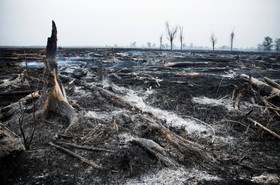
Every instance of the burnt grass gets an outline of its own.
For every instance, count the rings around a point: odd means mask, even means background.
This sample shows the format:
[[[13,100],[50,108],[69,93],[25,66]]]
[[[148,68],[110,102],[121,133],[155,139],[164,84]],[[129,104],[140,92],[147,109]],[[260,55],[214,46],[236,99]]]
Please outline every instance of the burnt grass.
[[[235,89],[248,82],[238,76],[243,73],[263,81],[262,76],[268,77],[280,83],[280,53],[235,52],[223,51],[171,51],[132,49],[64,48],[59,48],[57,56],[60,80],[65,86],[69,102],[79,114],[80,119],[78,125],[73,126],[65,135],[64,131],[68,126],[68,120],[53,113],[49,114],[47,120],[36,121],[36,123],[24,123],[24,132],[29,137],[35,127],[34,137],[28,150],[18,153],[13,153],[0,159],[0,184],[129,184],[133,182],[144,183],[143,177],[154,174],[167,167],[145,149],[133,142],[130,138],[135,137],[150,139],[158,143],[164,148],[170,149],[169,143],[158,134],[155,130],[151,129],[151,121],[160,122],[174,133],[204,146],[205,150],[212,154],[218,162],[220,168],[213,170],[205,169],[194,163],[189,158],[169,154],[180,166],[186,169],[196,168],[220,179],[218,180],[208,179],[192,176],[176,182],[183,184],[255,184],[250,179],[263,174],[273,174],[280,175],[280,142],[277,138],[253,125],[249,118],[256,120],[276,133],[280,134],[280,118],[275,112],[248,105],[251,97],[243,97],[240,110],[229,109],[221,104],[202,104],[203,97],[219,100],[227,99],[233,107],[232,95]],[[35,61],[42,64],[45,56],[45,48],[0,48],[0,122],[22,137],[18,122],[9,122],[10,117],[4,114],[3,108],[10,104],[18,101],[30,93],[30,88],[34,91],[41,90],[44,84],[36,79],[42,78],[43,70],[42,65],[30,66],[27,70],[21,62],[26,61],[30,64]],[[187,133],[184,127],[177,127],[166,123],[166,121],[126,100],[126,92],[115,89],[122,86],[126,91],[131,90],[144,100],[145,104],[155,108],[172,112],[183,118],[190,116],[201,120],[212,126],[215,130],[216,134],[214,143],[210,142],[214,136],[206,136]],[[102,166],[102,169],[96,169],[81,161],[48,145],[50,141],[55,143],[64,142],[97,147],[110,150],[109,152],[84,150],[61,145]],[[9,83],[27,71],[33,77],[30,81],[30,87],[23,82]],[[177,66],[167,67],[163,65],[172,62],[181,62]],[[280,100],[276,98],[271,102],[279,107]],[[85,75],[80,72],[82,68],[86,68],[89,72]],[[102,62],[105,70],[101,70],[97,65]],[[117,123],[118,129],[114,128],[113,122]],[[194,98],[200,98],[201,102],[194,101]],[[162,179],[162,183],[173,184]],[[108,84],[103,84],[108,79]]]

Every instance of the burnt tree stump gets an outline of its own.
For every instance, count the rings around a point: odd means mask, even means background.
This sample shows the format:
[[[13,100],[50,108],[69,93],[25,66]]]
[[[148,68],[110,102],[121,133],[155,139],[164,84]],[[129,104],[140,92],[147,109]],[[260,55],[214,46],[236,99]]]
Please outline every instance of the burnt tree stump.
[[[35,119],[45,119],[49,112],[54,112],[64,117],[68,118],[69,122],[69,126],[77,122],[78,118],[77,119],[77,114],[72,106],[68,103],[66,92],[64,87],[62,83],[61,83],[57,74],[57,64],[56,60],[57,42],[57,30],[56,25],[54,21],[52,21],[52,33],[48,40],[46,50],[45,70],[44,79],[46,84],[42,91],[42,95],[39,102],[41,102],[41,109],[35,113]]]

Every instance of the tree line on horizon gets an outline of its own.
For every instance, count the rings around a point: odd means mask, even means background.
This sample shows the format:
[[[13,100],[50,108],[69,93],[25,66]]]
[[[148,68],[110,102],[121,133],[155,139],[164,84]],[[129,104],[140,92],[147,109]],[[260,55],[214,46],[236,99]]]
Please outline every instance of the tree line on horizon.
[[[182,50],[187,46],[183,43],[184,39],[184,35],[183,30],[184,32],[184,27],[182,26],[178,26],[170,27],[169,23],[167,22],[166,21],[165,26],[167,37],[167,38],[170,44],[168,45],[169,44],[164,45],[163,42],[163,34],[161,34],[159,38],[159,43],[160,49],[167,49],[169,46],[172,51],[174,47],[174,41],[178,33],[179,34],[180,48],[180,50]],[[280,38],[276,38],[273,44],[273,39],[268,36],[267,35],[262,43],[257,45],[257,50],[262,51],[271,51],[274,46],[276,52],[279,52],[280,46]],[[226,49],[227,48],[231,50],[229,51],[233,51],[233,45],[235,37],[235,32],[232,30],[230,34],[230,46],[228,47],[225,46],[221,47]],[[213,51],[214,51],[218,40],[214,33],[212,33],[210,37],[211,46]],[[150,48],[155,48],[156,43],[147,42],[147,47]],[[136,42],[134,42],[130,43],[131,47],[136,47]],[[191,43],[191,47],[192,49],[192,45]]]
[[[265,40],[260,44],[258,44],[257,48],[259,49],[257,50],[263,51],[261,50],[266,51],[271,51],[273,47],[275,48],[276,52],[279,52],[280,46],[280,38],[276,38],[274,41],[274,45],[273,43],[273,39],[271,37],[267,36],[263,39]]]
[[[273,43],[273,39],[268,36],[267,35],[261,45],[260,43],[257,48],[260,50],[269,51],[271,51],[274,46],[276,48],[274,49],[278,52],[279,52],[280,46],[280,38],[276,38],[274,41],[274,45]],[[173,47],[173,43],[176,36],[178,30],[178,26],[176,26],[171,29],[168,22],[166,22],[167,39],[169,40],[170,44],[170,48],[172,51]],[[181,51],[183,48],[183,41],[184,37],[183,32],[184,27],[179,26],[179,38],[181,46]],[[210,39],[213,52],[214,50],[217,42],[217,38],[214,33],[212,33]],[[232,52],[233,48],[233,43],[235,36],[235,34],[233,30],[232,30],[230,34],[230,49]],[[161,34],[160,39],[160,49],[162,49],[162,38],[163,36]]]

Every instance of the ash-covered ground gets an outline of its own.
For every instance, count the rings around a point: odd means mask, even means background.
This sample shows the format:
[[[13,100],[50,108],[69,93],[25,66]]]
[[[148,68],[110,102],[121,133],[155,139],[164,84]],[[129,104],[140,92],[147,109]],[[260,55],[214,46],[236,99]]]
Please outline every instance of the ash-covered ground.
[[[242,98],[238,111],[234,106],[234,94],[240,87],[248,82],[238,75],[246,74],[261,80],[264,76],[280,83],[280,56],[276,53],[258,53],[215,51],[171,51],[127,49],[60,48],[57,57],[59,78],[65,87],[68,100],[79,115],[79,122],[65,131],[68,126],[68,120],[51,112],[46,120],[38,120],[34,123],[22,123],[25,136],[30,139],[34,129],[34,136],[30,144],[30,149],[0,158],[0,184],[244,184],[267,183],[278,184],[280,180],[280,143],[279,139],[255,125],[249,120],[255,120],[276,133],[280,134],[280,123],[279,110],[268,110],[257,101],[253,102],[249,96]],[[14,115],[6,115],[8,105],[19,102],[32,91],[41,90],[44,85],[42,78],[44,70],[44,49],[11,49],[1,49],[0,74],[0,122],[22,137],[19,122],[11,119]],[[186,155],[168,139],[168,134],[164,135],[158,129],[158,125],[162,125],[178,138],[182,138],[198,145],[213,158],[214,164],[209,165],[209,161],[195,161],[197,156]],[[169,165],[140,143],[140,138],[155,142],[165,151],[166,156],[173,164]],[[58,144],[101,166],[97,169],[66,153],[60,151],[47,144],[51,142]],[[95,150],[87,150],[67,145],[66,143],[99,148]],[[272,104],[280,107],[280,101],[277,97],[271,100]],[[31,109],[23,114],[33,114]],[[27,72],[30,78],[23,78]]]

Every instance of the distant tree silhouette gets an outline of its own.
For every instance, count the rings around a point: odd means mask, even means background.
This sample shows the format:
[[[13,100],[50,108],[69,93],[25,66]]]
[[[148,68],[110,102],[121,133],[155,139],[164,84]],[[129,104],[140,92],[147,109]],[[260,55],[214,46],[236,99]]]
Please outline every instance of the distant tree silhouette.
[[[191,42],[189,47],[190,47],[192,50],[194,46],[193,43],[192,44]]]
[[[179,36],[181,47],[181,51],[183,48],[183,40],[184,38],[183,33],[184,27],[181,27],[180,25],[179,29],[180,35]]]
[[[215,33],[212,33],[211,38],[211,42],[213,50],[214,51],[216,43],[217,43],[217,39],[214,34]]]
[[[275,41],[275,48],[277,52],[279,52],[280,46],[280,38],[276,38]]]
[[[136,42],[132,42],[131,45],[132,48],[135,48],[136,46]]]
[[[264,50],[269,51],[270,51],[273,45],[272,44],[273,42],[272,37],[271,39],[268,35],[266,38],[265,36],[263,43],[262,43]]]
[[[259,43],[257,46],[257,50],[259,51],[263,51],[263,45]]]
[[[233,49],[233,42],[235,35],[234,31],[232,30],[231,34],[230,35],[231,48],[231,52]]]
[[[160,49],[162,49],[162,43],[163,35],[161,33],[160,40]]]
[[[173,42],[176,36],[176,35],[178,28],[177,26],[172,28],[172,30],[170,27],[168,22],[166,22],[166,25],[167,37],[170,42],[170,47],[172,51],[173,47]]]

